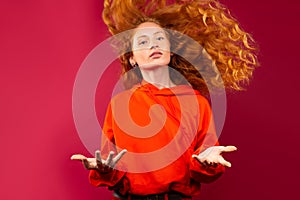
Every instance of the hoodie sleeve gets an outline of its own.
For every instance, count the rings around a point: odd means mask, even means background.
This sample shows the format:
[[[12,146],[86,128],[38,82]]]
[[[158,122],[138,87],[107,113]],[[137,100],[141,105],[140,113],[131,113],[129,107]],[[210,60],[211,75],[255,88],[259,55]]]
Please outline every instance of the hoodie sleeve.
[[[101,173],[96,170],[90,170],[89,175],[89,180],[91,184],[98,187],[99,186],[107,186],[111,188],[117,187],[117,185],[120,186],[122,178],[123,178],[126,173],[125,171],[124,165],[122,165],[121,161],[119,161],[111,172],[107,173]],[[112,126],[113,122],[111,106],[111,104],[109,104],[108,108],[104,122],[103,129],[101,145],[101,154],[103,158],[107,158],[109,151],[114,151],[116,156],[118,153],[114,145],[115,144],[113,130]]]
[[[199,100],[200,108],[199,106],[200,112],[200,121],[195,143],[194,154],[199,155],[199,153],[212,146],[217,146],[219,145],[214,124],[212,113],[210,106],[207,100],[202,96]],[[216,167],[210,166],[205,166],[196,159],[191,157],[190,160],[190,174],[191,178],[198,182],[209,183],[215,181],[219,177],[220,177],[225,170],[225,167],[219,163]]]

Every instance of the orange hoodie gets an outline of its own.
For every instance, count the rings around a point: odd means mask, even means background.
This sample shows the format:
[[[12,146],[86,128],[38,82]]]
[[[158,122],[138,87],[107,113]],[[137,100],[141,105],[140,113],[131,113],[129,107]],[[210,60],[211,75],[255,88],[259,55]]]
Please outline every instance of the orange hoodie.
[[[117,190],[122,194],[126,194],[145,195],[176,191],[188,196],[197,195],[200,191],[200,183],[203,182],[207,183],[215,180],[224,172],[224,168],[221,164],[216,167],[208,167],[201,164],[194,158],[191,158],[193,154],[198,154],[210,146],[218,145],[217,137],[215,132],[210,105],[206,99],[197,91],[186,85],[181,85],[170,88],[159,89],[150,83],[142,82],[142,84],[135,86],[133,89],[125,91],[117,95],[111,100],[107,111],[103,129],[102,146],[101,151],[104,158],[110,150],[117,152],[121,149],[127,149],[128,151],[121,159],[111,173],[103,174],[91,169],[89,176],[91,184],[98,186],[108,186],[110,189]]]

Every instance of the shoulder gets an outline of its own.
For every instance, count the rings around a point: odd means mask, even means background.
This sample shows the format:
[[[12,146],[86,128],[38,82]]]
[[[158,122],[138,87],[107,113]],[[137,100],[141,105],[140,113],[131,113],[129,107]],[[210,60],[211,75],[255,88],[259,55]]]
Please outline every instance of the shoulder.
[[[111,98],[110,103],[121,102],[123,102],[129,100],[131,97],[132,99],[133,93],[135,97],[137,94],[138,96],[142,95],[142,92],[140,91],[140,87],[141,86],[137,85],[135,87],[134,85],[131,89],[127,89],[120,92],[116,94]],[[138,93],[136,92],[139,91]]]
[[[201,92],[192,88],[192,86],[188,85],[179,85],[175,87],[174,87],[175,95],[181,96],[179,95],[181,95],[189,97],[192,96],[196,97],[196,100],[197,98],[199,104],[204,104],[202,105],[210,106],[209,100],[205,96],[201,94]]]

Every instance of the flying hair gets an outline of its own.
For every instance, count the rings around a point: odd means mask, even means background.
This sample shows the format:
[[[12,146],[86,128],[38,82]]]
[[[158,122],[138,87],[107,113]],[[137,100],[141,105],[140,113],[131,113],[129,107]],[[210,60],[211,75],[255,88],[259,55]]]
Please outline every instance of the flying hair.
[[[170,67],[181,73],[187,81],[196,89],[204,94],[208,93],[207,86],[220,87],[225,87],[226,90],[243,90],[251,79],[255,68],[259,66],[257,57],[258,51],[258,46],[250,34],[243,30],[238,22],[230,13],[226,7],[216,0],[177,0],[173,1],[161,0],[104,0],[104,9],[102,15],[104,22],[113,36],[128,30],[133,29],[143,22],[153,22],[170,31],[171,49],[172,52],[183,52],[183,55],[192,55],[187,59],[180,55],[176,54],[171,58]],[[123,49],[124,53],[120,57],[122,68],[122,72],[126,77],[128,88],[141,80],[141,75],[138,70],[131,70],[133,68],[129,63],[129,59],[132,55],[131,48],[130,39],[127,38]],[[184,79],[174,76],[173,81],[178,84],[184,83]],[[184,35],[197,42],[198,46],[188,41]],[[190,63],[191,58],[194,64],[196,62],[202,63],[196,66]],[[134,72],[126,74],[129,70]],[[207,77],[204,81],[203,74]]]

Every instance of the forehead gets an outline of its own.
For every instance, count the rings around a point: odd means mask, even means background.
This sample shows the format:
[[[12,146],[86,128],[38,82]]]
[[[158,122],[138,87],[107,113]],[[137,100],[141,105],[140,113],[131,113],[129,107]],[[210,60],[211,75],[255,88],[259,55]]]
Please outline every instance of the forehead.
[[[146,35],[146,36],[148,35],[152,35],[162,33],[164,34],[165,32],[163,28],[162,28],[158,25],[154,23],[150,22],[145,22],[140,25],[135,29],[134,38],[135,38]]]

